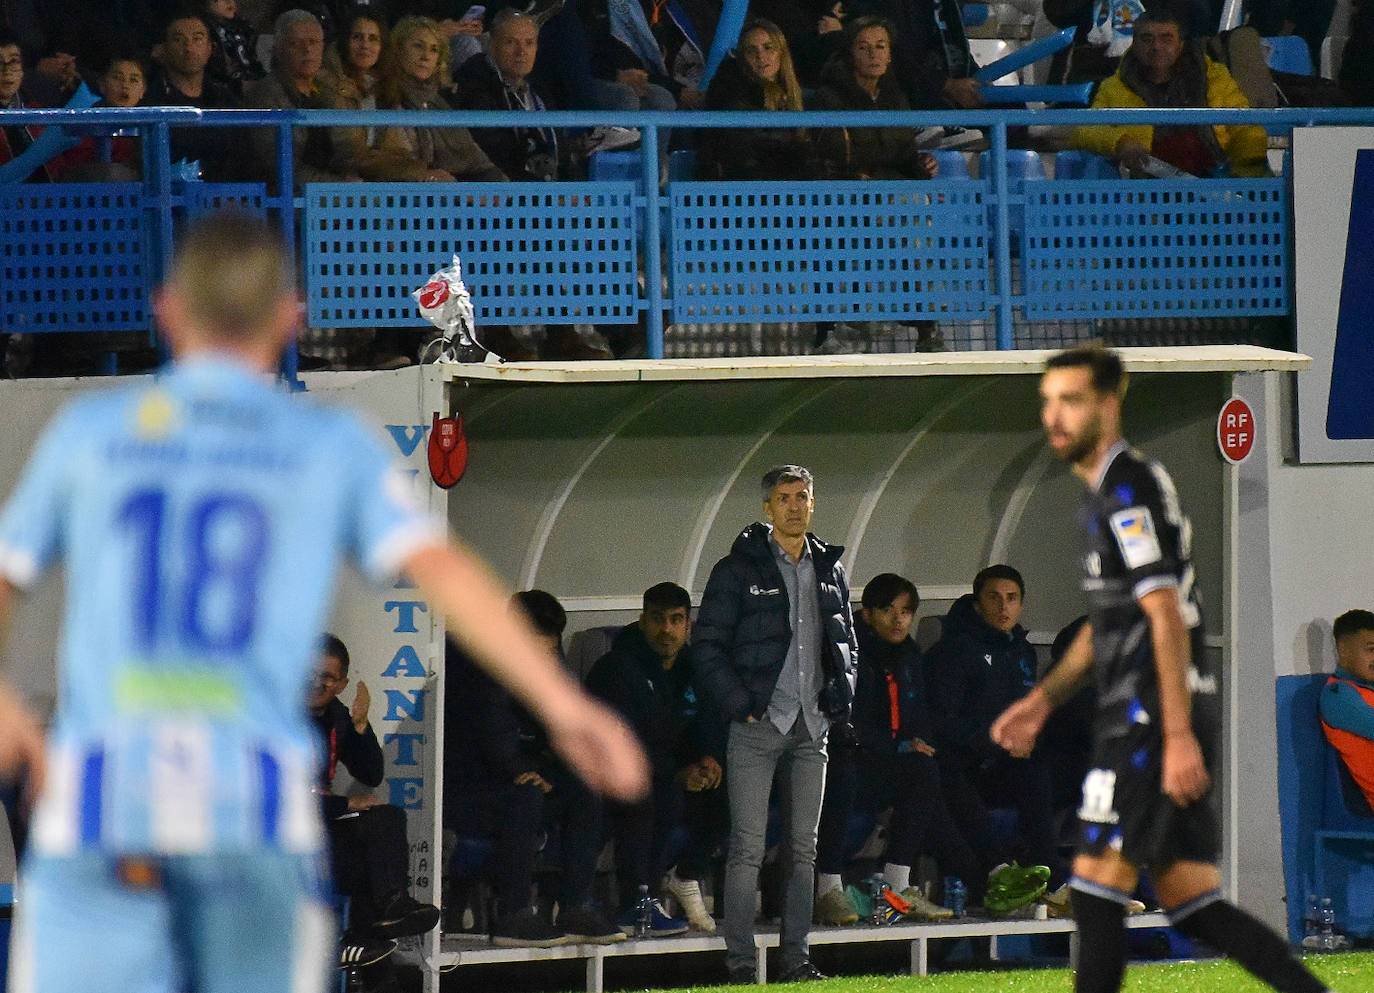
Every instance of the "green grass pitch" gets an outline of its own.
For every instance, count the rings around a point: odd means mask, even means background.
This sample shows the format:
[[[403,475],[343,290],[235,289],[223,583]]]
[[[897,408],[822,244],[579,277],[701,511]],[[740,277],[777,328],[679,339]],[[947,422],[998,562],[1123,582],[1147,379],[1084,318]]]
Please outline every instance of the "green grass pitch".
[[[855,976],[798,984],[771,984],[756,989],[805,991],[809,993],[1072,993],[1072,973],[1066,969],[1013,970],[953,972],[924,977],[906,976]],[[1212,960],[1131,965],[1127,970],[1122,993],[1267,993],[1271,990],[1230,961]],[[1306,965],[1337,993],[1367,993],[1374,990],[1374,951],[1305,956]],[[715,987],[694,987],[699,991]]]

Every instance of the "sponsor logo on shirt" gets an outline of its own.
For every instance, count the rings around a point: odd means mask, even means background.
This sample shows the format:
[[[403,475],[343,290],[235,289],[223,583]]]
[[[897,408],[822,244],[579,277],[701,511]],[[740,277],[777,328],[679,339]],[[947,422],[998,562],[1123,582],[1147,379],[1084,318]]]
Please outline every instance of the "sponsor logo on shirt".
[[[1135,569],[1159,561],[1162,555],[1150,512],[1146,507],[1135,507],[1113,513],[1109,523],[1128,569]]]

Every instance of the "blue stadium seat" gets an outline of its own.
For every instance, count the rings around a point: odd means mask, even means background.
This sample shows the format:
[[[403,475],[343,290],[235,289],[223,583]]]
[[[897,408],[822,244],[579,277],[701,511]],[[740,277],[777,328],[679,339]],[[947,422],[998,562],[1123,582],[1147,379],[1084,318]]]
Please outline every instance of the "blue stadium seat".
[[[1008,194],[1014,197],[1023,194],[1025,181],[1046,180],[1046,175],[1043,162],[1036,151],[1028,149],[1008,149],[1006,153],[1007,185]],[[1013,251],[1019,254],[1020,246],[1025,230],[1026,206],[1022,203],[1009,204],[1009,222]],[[979,154],[979,177],[989,184],[990,197],[994,181],[991,172],[992,154],[990,150]],[[988,214],[990,228],[995,226],[996,207],[989,203]]]
[[[631,181],[642,184],[641,154],[637,151],[597,151],[590,156],[588,162],[588,178],[593,181]]]
[[[1120,178],[1118,167],[1109,159],[1082,149],[1070,149],[1056,153],[1054,173],[1056,179],[1065,180],[1081,179],[1086,180],[1108,179],[1115,180]]]
[[[1271,70],[1302,75],[1312,75],[1315,70],[1310,50],[1305,39],[1297,35],[1283,35],[1263,38],[1262,42],[1266,55],[1267,64]]]
[[[980,26],[988,21],[991,15],[991,6],[986,3],[963,3],[961,7],[962,19],[966,27]]]
[[[930,152],[937,162],[939,167],[938,178],[944,180],[967,179],[971,178],[967,160],[963,152],[956,149],[937,149]]]
[[[679,149],[670,154],[668,164],[668,182],[689,181],[695,179],[696,161],[696,154],[694,149]]]
[[[1017,189],[1017,184],[1026,180],[1046,179],[1046,174],[1043,163],[1038,152],[1030,149],[1007,149],[1006,157],[1009,186]],[[991,181],[991,168],[992,154],[990,150],[981,153],[979,157],[979,177]]]

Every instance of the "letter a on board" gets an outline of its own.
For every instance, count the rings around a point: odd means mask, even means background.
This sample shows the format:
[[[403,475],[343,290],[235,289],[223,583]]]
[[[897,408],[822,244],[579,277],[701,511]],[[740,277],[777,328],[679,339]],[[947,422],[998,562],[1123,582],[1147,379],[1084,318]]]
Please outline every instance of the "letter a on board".
[[[1374,439],[1374,394],[1369,387],[1374,378],[1374,150],[1362,149],[1357,152],[1350,202],[1349,224],[1327,411],[1327,437],[1334,439]]]
[[[455,485],[465,472],[468,459],[468,445],[461,415],[456,418],[441,418],[436,410],[433,416],[432,427],[428,443],[428,461],[432,478],[439,487],[446,489]]]

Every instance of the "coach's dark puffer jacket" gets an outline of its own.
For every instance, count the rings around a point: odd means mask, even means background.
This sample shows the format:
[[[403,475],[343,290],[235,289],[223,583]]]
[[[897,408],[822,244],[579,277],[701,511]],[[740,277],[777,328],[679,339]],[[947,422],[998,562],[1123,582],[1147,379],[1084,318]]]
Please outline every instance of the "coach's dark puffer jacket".
[[[786,586],[772,554],[769,525],[755,522],[739,534],[731,550],[712,570],[693,629],[692,643],[696,653],[696,682],[700,693],[726,722],[764,716],[791,643],[790,609]],[[825,544],[808,532],[807,537],[819,586],[818,600],[826,637],[822,653],[824,674],[820,711],[832,720],[848,720],[857,666],[857,648],[854,638],[847,577],[839,560],[844,548]]]

